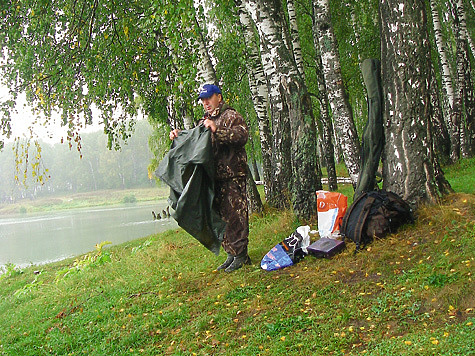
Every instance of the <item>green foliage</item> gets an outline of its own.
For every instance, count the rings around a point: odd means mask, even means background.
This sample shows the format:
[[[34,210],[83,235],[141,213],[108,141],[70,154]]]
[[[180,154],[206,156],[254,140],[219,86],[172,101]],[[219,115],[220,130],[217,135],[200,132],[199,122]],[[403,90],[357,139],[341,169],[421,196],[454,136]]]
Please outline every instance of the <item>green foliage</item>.
[[[93,108],[100,109],[105,133],[109,136],[108,146],[118,148],[120,141],[128,138],[133,125],[129,118],[137,114],[136,95],[140,96],[145,113],[162,122],[166,122],[167,116],[160,117],[170,95],[174,95],[190,104],[190,93],[197,85],[193,82],[196,75],[196,54],[194,41],[195,11],[191,0],[181,0],[172,4],[167,1],[108,2],[67,0],[59,2],[26,0],[21,2],[8,1],[1,4],[0,30],[4,35],[0,40],[3,50],[0,55],[5,64],[2,68],[3,82],[9,86],[14,100],[20,92],[25,92],[29,103],[33,105],[36,112],[43,112],[50,121],[53,109],[59,109],[63,125],[68,127],[68,140],[71,144],[80,142],[78,132],[81,127],[91,123]],[[8,132],[11,102],[6,102],[1,106],[6,118],[2,123],[2,129]]]
[[[17,268],[16,264],[8,263],[4,265],[6,266],[1,266],[0,269],[1,269],[0,274],[0,280],[4,278],[9,278],[20,274],[23,273],[21,269]]]
[[[153,238],[151,238],[147,240],[142,244],[134,247],[131,251],[132,253],[136,253],[141,250],[144,249],[145,249],[152,245],[152,244],[155,239],[155,238],[151,237]]]
[[[451,275],[451,276],[441,273],[435,273],[427,277],[427,284],[431,286],[442,287],[447,284],[451,283],[455,280],[457,279],[456,275]]]
[[[43,283],[42,281],[38,281],[38,274],[33,281],[24,285],[23,287],[15,291],[13,295],[16,297],[19,297],[25,295],[29,293],[33,290],[36,290],[41,287]]]
[[[109,241],[104,241],[99,244],[95,244],[95,251],[89,253],[85,255],[81,258],[77,258],[72,265],[64,268],[56,272],[56,281],[57,283],[67,277],[75,274],[79,273],[92,267],[96,267],[101,266],[107,263],[111,262],[111,255],[110,251],[103,251],[104,246],[113,243]]]
[[[15,175],[23,181],[25,172],[16,173],[15,166],[19,167],[15,162],[17,155],[16,150],[21,141],[12,144],[7,144],[6,150],[0,153],[0,202],[13,201],[26,196],[31,197],[41,197],[61,194],[94,191],[105,189],[126,189],[151,186],[155,184],[148,175],[147,168],[152,156],[147,146],[148,137],[154,131],[146,120],[139,120],[135,126],[134,134],[122,148],[120,152],[107,150],[107,138],[100,132],[87,133],[82,135],[81,143],[82,147],[82,156],[61,144],[40,143],[42,165],[48,168],[48,179],[39,180],[40,175],[31,175],[35,172],[30,169],[24,184],[18,184]],[[34,150],[30,150],[29,157],[34,154]]]
[[[126,204],[129,203],[136,203],[137,201],[137,199],[135,195],[133,194],[129,194],[131,195],[127,195],[123,197],[122,202]]]
[[[150,150],[152,154],[152,158],[147,168],[149,178],[154,177],[154,173],[158,167],[160,162],[168,151],[170,147],[171,143],[168,135],[169,129],[164,124],[157,123],[154,127],[154,131],[150,136],[148,140],[148,145]]]

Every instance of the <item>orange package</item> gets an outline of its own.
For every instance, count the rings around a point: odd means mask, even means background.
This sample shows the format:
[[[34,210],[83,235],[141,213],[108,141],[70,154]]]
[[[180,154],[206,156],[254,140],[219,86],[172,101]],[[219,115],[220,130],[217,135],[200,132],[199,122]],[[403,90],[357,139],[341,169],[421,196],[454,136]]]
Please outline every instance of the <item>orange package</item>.
[[[339,232],[343,217],[347,209],[347,197],[340,193],[321,190],[317,191],[316,190],[317,202],[318,229],[320,237],[334,237],[339,236]]]

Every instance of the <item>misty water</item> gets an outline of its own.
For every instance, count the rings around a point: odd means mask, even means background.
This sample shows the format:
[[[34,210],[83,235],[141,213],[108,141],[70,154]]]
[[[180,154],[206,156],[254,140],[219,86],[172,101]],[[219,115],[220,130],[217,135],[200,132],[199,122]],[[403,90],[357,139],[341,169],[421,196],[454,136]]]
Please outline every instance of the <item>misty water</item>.
[[[109,241],[113,244],[118,244],[167,230],[176,228],[177,224],[173,218],[153,219],[152,211],[161,213],[167,206],[167,202],[164,200],[155,202],[141,203],[119,206],[67,210],[37,214],[27,214],[0,217],[0,267],[10,263],[22,267],[32,264],[38,265],[80,255],[95,249],[95,245],[103,241]]]

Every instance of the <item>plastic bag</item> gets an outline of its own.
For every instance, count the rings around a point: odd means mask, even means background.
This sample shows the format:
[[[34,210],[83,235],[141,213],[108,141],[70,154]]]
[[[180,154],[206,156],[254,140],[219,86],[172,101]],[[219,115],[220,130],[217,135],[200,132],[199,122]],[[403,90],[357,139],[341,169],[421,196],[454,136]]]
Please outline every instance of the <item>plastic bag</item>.
[[[261,262],[261,268],[268,271],[276,270],[290,266],[298,262],[308,253],[307,248],[310,244],[310,226],[300,226],[289,236],[280,243],[273,247],[263,258]]]
[[[340,193],[320,190],[316,192],[317,198],[318,229],[320,237],[334,238],[339,236],[339,232],[343,217],[347,209],[347,197]]]

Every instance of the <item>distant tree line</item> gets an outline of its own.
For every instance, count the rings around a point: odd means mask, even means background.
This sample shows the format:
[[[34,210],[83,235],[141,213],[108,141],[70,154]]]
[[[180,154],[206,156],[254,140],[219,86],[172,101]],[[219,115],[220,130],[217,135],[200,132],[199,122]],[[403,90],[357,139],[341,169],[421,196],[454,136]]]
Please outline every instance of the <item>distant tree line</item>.
[[[123,189],[152,186],[156,184],[155,180],[149,178],[147,168],[150,163],[152,155],[148,146],[148,140],[153,130],[145,119],[137,122],[134,134],[122,147],[120,151],[107,149],[107,138],[102,132],[86,133],[81,136],[82,155],[79,155],[76,149],[71,149],[65,144],[53,144],[41,143],[41,163],[47,171],[42,183],[30,176],[22,184],[23,176],[16,182],[15,177],[16,172],[14,146],[19,143],[6,143],[4,150],[0,152],[0,203],[12,202],[20,198],[32,198],[55,194],[84,192],[107,189]],[[35,155],[36,146],[31,146],[29,156]]]

